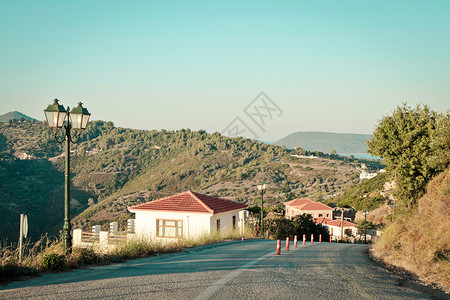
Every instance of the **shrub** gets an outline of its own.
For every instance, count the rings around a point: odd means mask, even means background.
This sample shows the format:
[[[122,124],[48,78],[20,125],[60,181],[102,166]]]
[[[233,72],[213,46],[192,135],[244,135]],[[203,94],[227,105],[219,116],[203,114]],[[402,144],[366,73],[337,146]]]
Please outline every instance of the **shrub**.
[[[77,264],[82,265],[93,265],[101,263],[106,259],[105,255],[100,255],[95,252],[93,248],[77,248],[74,252],[73,254],[76,258]]]
[[[53,253],[52,254],[44,255],[42,259],[42,265],[43,269],[49,271],[53,271],[62,270],[66,265],[66,256]]]

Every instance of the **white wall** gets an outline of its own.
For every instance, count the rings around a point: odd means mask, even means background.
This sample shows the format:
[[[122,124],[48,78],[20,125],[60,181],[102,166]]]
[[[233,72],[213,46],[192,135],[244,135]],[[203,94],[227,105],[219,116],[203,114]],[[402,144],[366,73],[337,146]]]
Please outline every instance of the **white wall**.
[[[210,229],[210,214],[194,214],[190,213],[168,212],[144,211],[136,211],[135,226],[135,231],[137,235],[147,237],[156,238],[156,219],[179,220],[183,221],[183,237],[192,238],[205,233],[209,233]]]
[[[332,219],[333,215],[332,216],[333,212],[332,210],[320,210],[302,211],[300,209],[300,214],[311,214],[313,218],[319,218],[319,214],[322,214],[321,218],[322,217],[323,217],[327,218]],[[328,217],[327,215],[328,213]]]
[[[226,233],[231,231],[232,229],[232,217],[236,215],[236,230],[239,230],[240,222],[239,215],[239,211],[241,210],[233,210],[235,211],[223,212],[225,213],[216,214],[212,216],[210,225],[211,231],[211,232],[215,232],[216,230],[217,224],[217,220],[220,219],[220,232],[222,233]]]
[[[146,211],[134,211],[135,215],[135,231],[138,236],[150,237],[155,238],[156,236],[156,219],[179,220],[183,221],[183,237],[190,238],[194,238],[203,234],[207,234],[216,230],[216,223],[217,219],[221,219],[220,223],[221,233],[225,233],[232,229],[232,216],[236,216],[236,230],[238,230],[240,222],[239,215],[240,210],[236,210],[228,212],[213,215],[207,214],[184,213],[178,212],[168,212]]]
[[[322,217],[323,217],[331,219],[333,218],[333,210],[306,210],[304,211],[300,210],[287,206],[286,205],[286,209],[289,209],[289,214],[286,210],[286,216],[287,218],[291,218],[297,215],[308,214],[312,215],[313,218],[319,218],[319,214],[322,214],[321,218]],[[327,215],[328,213],[328,217]]]
[[[339,226],[333,226],[327,225],[329,233],[331,233],[332,230],[332,236],[341,238],[340,237],[341,231],[341,227]],[[345,231],[348,229],[352,230],[352,234],[354,237],[357,233],[357,228],[355,227],[348,227],[344,226],[343,229],[343,237],[345,238],[346,236]]]

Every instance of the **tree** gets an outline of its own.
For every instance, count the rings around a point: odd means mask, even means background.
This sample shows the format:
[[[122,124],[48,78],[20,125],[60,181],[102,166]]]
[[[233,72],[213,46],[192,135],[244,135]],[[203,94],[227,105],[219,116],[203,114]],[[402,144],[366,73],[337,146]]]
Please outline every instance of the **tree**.
[[[444,115],[440,116],[437,120],[436,129],[431,135],[431,148],[433,149],[433,153],[431,157],[429,157],[429,162],[432,167],[437,168],[446,169],[450,163],[450,115],[449,111]]]
[[[333,149],[334,150],[331,150],[330,154],[332,155],[336,155],[337,153],[337,151]]]
[[[364,220],[362,220],[358,222],[356,228],[357,226],[358,234],[363,235],[361,234],[366,234],[368,230],[370,230],[376,228],[376,226],[371,222]]]
[[[433,154],[433,149],[431,145],[431,138],[436,128],[436,121],[439,114],[431,110],[425,105],[417,105],[414,109],[404,104],[402,106],[398,106],[392,115],[383,117],[379,122],[372,137],[368,143],[369,148],[368,152],[373,155],[377,155],[385,159],[387,165],[387,169],[394,175],[394,179],[397,184],[397,188],[394,194],[398,200],[410,209],[412,209],[420,197],[424,194],[426,185],[430,179],[442,169],[442,166],[433,166],[429,163],[429,159]]]

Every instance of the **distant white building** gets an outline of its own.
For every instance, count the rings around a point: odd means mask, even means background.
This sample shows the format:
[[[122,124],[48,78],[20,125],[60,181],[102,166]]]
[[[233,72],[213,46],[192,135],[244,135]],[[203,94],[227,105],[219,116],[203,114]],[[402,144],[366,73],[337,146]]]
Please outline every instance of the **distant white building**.
[[[369,179],[373,178],[379,174],[375,172],[373,173],[367,172],[367,168],[366,164],[362,163],[361,165],[361,169],[360,178],[361,180],[365,179]],[[384,173],[384,170],[383,171]]]
[[[290,156],[297,158],[318,158],[318,156],[310,155],[312,156],[301,155],[293,154]]]
[[[135,213],[135,232],[138,236],[155,238],[159,239],[190,238],[194,238],[206,234],[214,232],[227,232],[232,230],[236,230],[243,225],[243,212],[247,206],[246,205],[197,193],[190,191],[185,192],[141,204],[128,207],[129,212]]]
[[[362,170],[360,174],[360,179],[369,179],[373,178],[379,174],[375,172],[376,173],[370,173],[364,170]]]

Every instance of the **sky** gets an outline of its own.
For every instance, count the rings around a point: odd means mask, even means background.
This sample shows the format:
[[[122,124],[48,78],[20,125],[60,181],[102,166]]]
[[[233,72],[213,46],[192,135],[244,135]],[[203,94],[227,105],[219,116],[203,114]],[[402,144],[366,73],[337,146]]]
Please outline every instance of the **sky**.
[[[150,1],[0,1],[0,114],[17,111],[44,121],[43,110],[57,97],[64,106],[74,107],[80,100],[89,109],[93,120],[113,121],[116,126],[139,129],[175,129],[187,128],[274,141],[296,131],[317,131],[371,134],[380,119],[405,102],[412,106],[421,103],[441,112],[448,110],[450,101],[450,1]]]

